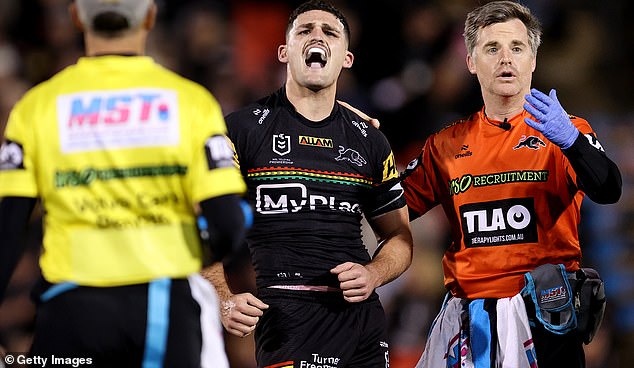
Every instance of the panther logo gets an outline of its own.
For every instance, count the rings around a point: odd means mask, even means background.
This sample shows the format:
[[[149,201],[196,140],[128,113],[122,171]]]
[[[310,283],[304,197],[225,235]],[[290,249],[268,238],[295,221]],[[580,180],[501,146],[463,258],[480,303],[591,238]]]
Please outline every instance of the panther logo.
[[[534,136],[522,136],[522,137],[519,142],[513,149],[516,150],[524,147],[535,150],[539,149],[542,147],[546,147],[546,143],[538,137]]]
[[[343,146],[339,146],[339,150],[338,151],[339,155],[334,159],[337,161],[347,160],[358,166],[362,166],[368,162],[356,151],[349,148],[344,148]]]

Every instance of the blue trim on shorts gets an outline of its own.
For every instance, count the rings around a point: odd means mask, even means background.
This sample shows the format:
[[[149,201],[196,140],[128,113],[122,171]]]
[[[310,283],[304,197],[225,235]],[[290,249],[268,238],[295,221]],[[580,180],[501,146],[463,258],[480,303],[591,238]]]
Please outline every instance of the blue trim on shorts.
[[[148,299],[147,322],[144,356],[142,366],[144,368],[162,368],[166,351],[168,334],[170,321],[169,319],[171,279],[167,278],[162,278],[150,282],[148,288]]]
[[[484,299],[475,299],[469,305],[470,327],[470,339],[473,361],[475,368],[487,368],[491,367],[491,331],[490,318],[488,313],[484,308]]]
[[[71,282],[62,282],[64,283],[55,284],[46,290],[40,297],[42,302],[46,302],[59,295],[67,291],[77,288],[79,285],[75,283]]]
[[[244,216],[245,225],[244,225],[246,230],[250,229],[253,223],[254,219],[254,217],[252,209],[249,203],[245,200],[241,200],[240,205],[242,212]]]

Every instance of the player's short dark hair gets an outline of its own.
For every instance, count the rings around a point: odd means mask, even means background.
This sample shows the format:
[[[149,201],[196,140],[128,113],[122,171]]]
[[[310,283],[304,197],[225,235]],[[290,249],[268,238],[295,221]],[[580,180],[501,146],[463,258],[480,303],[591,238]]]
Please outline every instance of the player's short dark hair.
[[[468,53],[472,54],[478,41],[478,31],[483,28],[493,24],[506,22],[514,19],[518,19],[527,27],[529,45],[533,53],[536,54],[541,42],[542,27],[539,21],[531,12],[529,8],[514,1],[505,1],[492,1],[475,9],[468,14],[465,22],[464,33],[464,38]]]
[[[336,8],[331,4],[327,2],[319,0],[311,0],[301,4],[290,14],[286,30],[286,35],[289,32],[298,16],[306,12],[314,10],[319,10],[327,12],[333,14],[343,25],[346,36],[348,41],[350,40],[350,30],[349,25],[345,17],[341,11]]]

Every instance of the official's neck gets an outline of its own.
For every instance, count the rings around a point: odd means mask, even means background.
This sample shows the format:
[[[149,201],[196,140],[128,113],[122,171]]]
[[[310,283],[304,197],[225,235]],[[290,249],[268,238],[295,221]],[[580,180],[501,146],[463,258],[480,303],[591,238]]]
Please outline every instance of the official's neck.
[[[86,55],[90,56],[114,54],[122,54],[145,55],[145,44],[147,37],[147,32],[143,30],[138,30],[140,31],[123,35],[119,37],[109,38],[105,38],[97,35],[91,32],[87,32],[84,34],[84,38],[86,50]]]

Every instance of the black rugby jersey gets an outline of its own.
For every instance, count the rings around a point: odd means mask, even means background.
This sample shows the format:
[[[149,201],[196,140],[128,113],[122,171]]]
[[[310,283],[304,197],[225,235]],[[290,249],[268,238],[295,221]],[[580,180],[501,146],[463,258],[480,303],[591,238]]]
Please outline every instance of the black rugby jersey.
[[[226,117],[229,135],[234,145],[241,171],[248,186],[248,198],[254,210],[254,223],[247,236],[258,287],[285,284],[323,285],[338,286],[337,278],[328,271],[337,265],[348,261],[365,264],[371,259],[362,241],[361,230],[362,213],[368,213],[384,204],[366,200],[371,197],[375,188],[398,175],[393,154],[385,136],[354,113],[336,103],[330,116],[319,122],[310,121],[298,113],[288,100],[283,87],[275,93]]]

